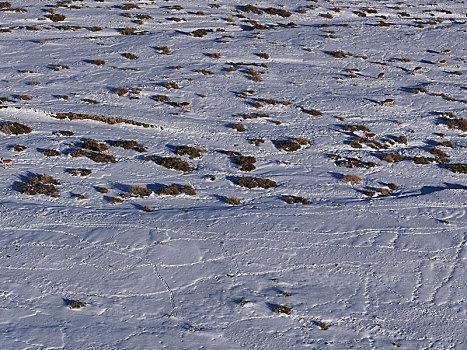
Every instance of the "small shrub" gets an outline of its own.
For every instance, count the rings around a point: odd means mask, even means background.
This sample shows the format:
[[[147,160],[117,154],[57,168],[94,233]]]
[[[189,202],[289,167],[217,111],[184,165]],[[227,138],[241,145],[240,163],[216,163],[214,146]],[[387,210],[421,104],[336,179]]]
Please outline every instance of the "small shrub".
[[[400,187],[396,184],[394,183],[388,183],[388,185],[386,186],[390,187],[388,188],[392,190],[396,190]]]
[[[275,181],[265,178],[255,178],[243,177],[236,180],[236,184],[242,187],[246,187],[250,189],[252,188],[259,187],[266,189],[277,186],[277,184]]]
[[[159,48],[158,46],[158,51],[162,54],[166,55],[170,55],[171,51],[170,50],[167,46],[160,46]]]
[[[136,28],[126,27],[122,29],[118,32],[122,35],[131,35],[135,34],[136,30]]]
[[[86,306],[86,302],[78,301],[74,300],[76,301],[72,301],[69,305],[70,310],[71,309],[75,309],[79,308],[84,307]]]
[[[346,58],[347,56],[347,55],[344,51],[340,50],[335,50],[337,51],[331,51],[330,50],[329,55],[331,55],[336,58]]]
[[[103,65],[106,63],[104,60],[98,59],[92,59],[94,60],[90,61],[91,64],[98,65],[98,66]]]
[[[170,169],[187,172],[195,169],[191,167],[190,167],[189,163],[179,158],[175,157],[162,157],[155,160],[156,164],[167,168]]]
[[[242,132],[246,131],[246,130],[245,126],[241,123],[238,123],[231,125],[231,128],[237,130],[238,132]]]
[[[202,29],[198,29],[192,32],[191,33],[192,36],[197,37],[202,37],[208,34],[205,30]]]
[[[180,193],[179,189],[177,185],[172,185],[168,186],[164,186],[160,188],[159,187],[158,194],[161,195],[177,195]]]
[[[385,161],[389,163],[392,163],[404,160],[404,156],[399,153],[383,153],[380,158]]]
[[[132,53],[126,53],[122,55],[126,58],[132,60],[138,59],[138,56]]]
[[[284,201],[289,204],[299,203],[299,202],[303,204],[310,204],[310,200],[304,198],[299,196],[289,196],[284,198]]]
[[[274,308],[274,312],[277,313],[284,313],[288,315],[290,315],[292,312],[292,308],[289,307],[284,305],[279,305],[275,307]]]
[[[54,132],[54,135],[59,136],[73,136],[75,132],[71,131],[59,130],[61,131]]]
[[[399,143],[407,144],[408,140],[406,136],[402,135],[401,135],[397,137],[396,140]]]
[[[375,192],[368,189],[365,189],[361,192],[363,192],[363,194],[369,197],[371,197],[375,195]]]
[[[467,130],[467,119],[465,118],[455,118],[451,120],[449,120],[448,124],[448,128],[453,129],[457,129],[466,132]]]
[[[225,202],[230,205],[240,205],[241,203],[240,199],[234,196],[230,196],[226,198],[225,197]]]
[[[326,330],[330,327],[329,326],[327,322],[319,322],[319,324],[318,325],[321,330]]]
[[[104,194],[109,192],[108,188],[104,187],[100,187],[99,189],[98,187],[98,192],[102,193]]]
[[[192,196],[192,195],[196,195],[196,190],[190,185],[182,185],[180,189],[180,191],[184,194]]]
[[[10,149],[11,149],[17,152],[21,152],[28,148],[28,147],[21,145],[14,145],[9,148]]]
[[[129,140],[127,141],[112,141],[110,144],[110,146],[115,147],[121,147],[125,149],[131,149],[131,148],[139,146],[139,144],[137,141],[133,140]]]
[[[64,21],[66,18],[66,16],[62,14],[58,14],[54,13],[47,16],[51,21],[55,22]]]
[[[170,98],[168,96],[164,95],[159,95],[154,99],[158,102],[170,102]]]
[[[362,178],[358,175],[354,174],[346,174],[342,179],[343,182],[345,182],[349,183],[353,185],[355,184],[359,184],[362,182]]]
[[[11,135],[12,134],[17,135],[22,134],[26,134],[31,133],[32,129],[26,125],[18,122],[13,122],[11,123],[0,123],[0,130],[7,135]]]
[[[123,199],[119,197],[111,197],[107,200],[111,203],[109,204],[115,204],[123,202]]]
[[[247,172],[257,169],[256,168],[254,164],[256,162],[256,158],[252,156],[238,156],[234,158],[236,164],[240,166],[240,170]]]
[[[462,164],[458,163],[456,164],[451,164],[446,166],[446,169],[450,170],[451,172],[458,173],[462,173],[467,174],[467,164]]]
[[[117,94],[118,96],[122,96],[128,93],[130,91],[126,88],[124,87],[120,87],[116,89],[115,88],[114,93]]]
[[[386,188],[377,188],[376,190],[379,194],[381,196],[388,196],[390,193],[388,189]]]
[[[430,164],[430,161],[425,157],[413,157],[412,159],[415,164]]]
[[[149,196],[152,192],[151,190],[145,187],[134,185],[127,192],[129,196],[136,197],[144,197]]]
[[[30,195],[42,194],[49,195],[52,197],[59,197],[57,189],[54,185],[60,185],[60,182],[52,177],[53,176],[46,174],[30,177],[27,182],[25,182],[18,184],[18,187],[21,187],[20,192]]]
[[[73,176],[82,175],[80,176],[85,176],[90,174],[93,172],[89,169],[71,169],[67,171]]]
[[[147,212],[151,212],[154,210],[149,206],[147,205],[143,207],[142,210],[142,211]]]
[[[179,146],[175,149],[174,154],[182,156],[184,155],[188,155],[190,159],[196,158],[200,157],[201,153],[205,153],[208,151],[204,149],[199,147],[194,147],[188,146],[184,145],[186,146]]]
[[[60,152],[56,150],[50,149],[42,149],[44,150],[39,151],[43,154],[47,156],[56,156],[60,155]]]

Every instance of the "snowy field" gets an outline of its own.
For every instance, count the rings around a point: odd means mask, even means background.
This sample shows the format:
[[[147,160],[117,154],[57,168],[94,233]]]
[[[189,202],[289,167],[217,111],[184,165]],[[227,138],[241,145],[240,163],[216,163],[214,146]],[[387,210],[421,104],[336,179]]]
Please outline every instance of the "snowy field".
[[[467,267],[467,115],[466,111],[467,9],[464,1],[279,1],[200,0],[160,1],[77,0],[59,1],[15,0],[0,3],[0,154],[5,160],[0,187],[0,349],[133,349],[467,349]]]

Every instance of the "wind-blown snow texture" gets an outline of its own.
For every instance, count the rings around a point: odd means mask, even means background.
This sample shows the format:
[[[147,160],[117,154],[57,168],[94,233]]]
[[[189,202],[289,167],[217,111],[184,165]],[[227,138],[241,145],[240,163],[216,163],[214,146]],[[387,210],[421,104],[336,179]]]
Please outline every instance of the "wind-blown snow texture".
[[[465,349],[467,275],[466,262],[467,193],[466,154],[466,9],[463,1],[260,1],[252,3],[241,1],[53,1],[14,0],[0,3],[0,91],[1,155],[15,165],[1,170],[0,198],[0,328],[2,349],[363,349]],[[46,173],[58,180],[58,197],[20,193],[29,178]],[[186,145],[207,150],[198,157],[179,156],[194,169],[184,172],[158,166],[159,157],[176,157],[175,148]],[[73,157],[88,137],[107,145],[116,162],[98,163],[86,157]],[[154,127],[89,120],[55,119],[58,112],[131,119]],[[236,182],[244,176],[274,180],[278,186],[265,189],[241,187]],[[173,184],[194,186],[197,195],[158,195],[159,189]],[[242,171],[236,161],[239,154],[256,158],[252,172]],[[145,198],[125,195],[134,184],[148,188],[153,192]],[[117,140],[136,140],[144,152],[110,145]],[[8,134],[14,121],[32,127],[31,134]],[[302,137],[294,152],[282,150],[280,141]],[[360,184],[342,181],[348,173],[362,177]],[[90,175],[71,176],[71,169],[90,169]],[[227,197],[239,197],[240,205],[226,204]],[[45,156],[43,149],[57,150],[58,156]],[[112,197],[122,198],[123,202],[110,204]],[[76,300],[86,304],[76,309]],[[425,157],[427,164],[415,164]]]

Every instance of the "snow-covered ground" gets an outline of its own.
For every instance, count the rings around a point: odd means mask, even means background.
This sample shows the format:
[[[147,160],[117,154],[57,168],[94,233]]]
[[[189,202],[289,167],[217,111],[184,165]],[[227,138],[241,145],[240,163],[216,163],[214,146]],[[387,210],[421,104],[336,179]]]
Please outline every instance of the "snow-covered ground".
[[[124,1],[110,0],[58,1],[14,0],[0,3],[0,127],[0,155],[14,164],[0,169],[0,328],[2,349],[385,349],[466,349],[467,295],[466,57],[466,9],[464,1],[252,1]],[[48,194],[30,195],[36,175],[49,174],[60,183]],[[186,172],[158,165],[166,157],[178,157],[190,164]],[[269,179],[271,186],[251,188],[240,186],[243,177]],[[182,190],[192,186],[197,194],[161,195],[171,184]],[[198,158],[174,154],[181,145],[200,149]],[[77,113],[101,120],[56,119],[58,113]],[[105,163],[74,155],[81,153],[112,160]],[[18,122],[32,129],[30,133],[14,135],[18,126]],[[114,141],[137,141],[126,150]],[[72,169],[87,169],[89,174],[72,176]],[[138,189],[145,197],[127,194],[134,185]],[[127,122],[107,123],[105,118],[124,118]]]

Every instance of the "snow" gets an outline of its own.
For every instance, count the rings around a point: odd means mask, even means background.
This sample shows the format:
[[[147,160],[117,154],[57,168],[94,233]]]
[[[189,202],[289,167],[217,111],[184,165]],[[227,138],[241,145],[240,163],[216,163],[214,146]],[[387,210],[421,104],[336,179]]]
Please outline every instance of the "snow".
[[[251,4],[263,10],[269,7],[291,11],[291,17],[244,12],[244,1],[53,1],[11,0],[11,8],[0,2],[0,98],[0,123],[20,122],[32,128],[31,134],[0,134],[1,157],[13,160],[14,167],[0,168],[3,180],[0,185],[0,329],[3,349],[394,349],[466,349],[467,174],[453,172],[434,160],[433,146],[447,153],[449,164],[466,164],[466,132],[448,127],[448,119],[466,117],[465,76],[466,72],[465,7],[464,2],[384,1],[258,1]],[[198,158],[180,157],[196,169],[185,172],[165,168],[145,157],[175,157],[174,150],[183,144],[208,150]],[[108,145],[116,163],[98,163],[86,157],[72,157],[69,152],[79,148],[86,137]],[[59,180],[58,196],[21,194],[21,182],[45,173]],[[129,124],[52,118],[60,111],[129,119],[155,126],[147,128]],[[370,141],[361,141],[362,148],[351,148],[351,139],[366,137],[362,131],[346,131],[345,125],[365,125],[387,149],[370,148]],[[249,189],[235,184],[243,176],[273,179],[278,187]],[[307,137],[311,143],[292,153],[276,148],[278,140]],[[158,195],[159,187],[173,185],[193,185],[197,195]],[[252,172],[241,171],[234,157],[218,151],[234,151],[257,159]],[[110,146],[116,140],[136,140],[147,152]],[[152,190],[148,197],[121,197],[135,184]],[[337,163],[352,157],[377,166],[348,168]],[[382,153],[399,153],[406,159],[392,164],[380,159]],[[352,185],[341,180],[347,174],[359,175],[363,182]],[[392,183],[399,186],[384,197],[375,190]],[[67,17],[63,22],[52,22],[47,16],[50,10]],[[120,29],[132,26],[145,35],[121,35]],[[310,204],[284,202],[288,196],[304,197]],[[91,175],[71,176],[70,169],[91,169]],[[414,164],[412,157],[428,157],[429,165]],[[187,35],[199,28],[208,32],[203,38]],[[329,52],[339,50],[352,55],[335,59]],[[224,201],[231,196],[239,197],[240,205],[229,205]],[[262,79],[256,82],[246,73],[251,67]],[[291,314],[275,312],[280,304],[291,308]],[[60,156],[45,156],[42,149],[56,149]],[[248,19],[270,28],[255,31]],[[241,122],[247,130],[239,133],[230,126]],[[131,91],[119,97],[114,91],[121,86]],[[163,83],[177,82],[179,89],[167,89]],[[170,102],[157,102],[158,95],[168,95]],[[10,149],[14,144],[28,147],[21,152]],[[423,86],[428,92],[411,93],[411,89]],[[56,131],[73,131],[73,136],[56,135]],[[128,2],[141,8],[120,10]],[[266,117],[244,118],[250,114],[268,113]],[[399,135],[407,136],[407,144],[395,141]],[[138,14],[152,16],[135,24]],[[111,197],[123,198],[122,203],[110,204]],[[96,58],[106,61],[102,66],[90,63]],[[85,306],[72,308],[73,301],[85,302]],[[138,59],[123,58],[124,53],[134,53]],[[381,104],[385,99],[394,99],[394,106]],[[82,27],[71,30],[58,28],[65,25]],[[163,46],[169,47],[170,55],[160,53]],[[358,17],[353,11],[364,11],[367,17]],[[314,109],[323,114],[314,116],[306,112]],[[257,147],[250,139],[264,139]],[[450,140],[454,148],[438,144]],[[370,198],[363,189],[377,192]],[[380,20],[392,25],[375,26]]]

